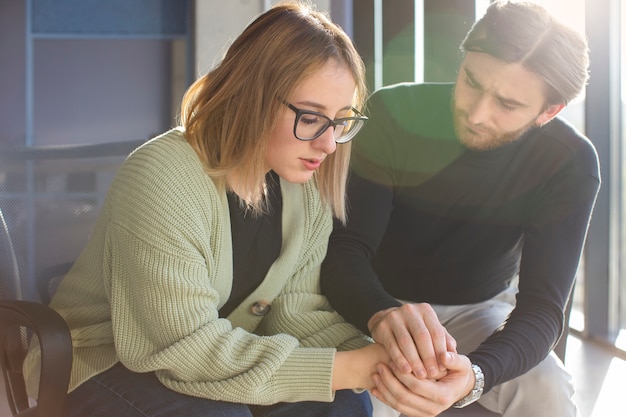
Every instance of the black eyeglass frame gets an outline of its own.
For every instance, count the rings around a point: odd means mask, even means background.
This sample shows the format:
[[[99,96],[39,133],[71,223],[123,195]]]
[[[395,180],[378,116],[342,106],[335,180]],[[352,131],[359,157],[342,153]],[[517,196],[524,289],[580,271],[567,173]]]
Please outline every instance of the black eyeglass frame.
[[[358,121],[362,122],[360,127],[352,131],[340,140],[335,139],[335,143],[346,143],[353,139],[363,125],[369,118],[353,107],[351,109],[357,116],[348,117],[331,120],[329,117],[322,113],[314,111],[300,109],[286,101],[282,101],[285,105],[295,112],[296,116],[294,122],[293,133],[298,140],[307,141],[313,140],[321,136],[328,128],[333,127],[333,132],[336,126],[349,121]],[[302,116],[307,114],[317,116],[327,120],[328,124],[325,128],[321,129],[316,135],[310,138],[302,138],[297,135],[297,126]]]

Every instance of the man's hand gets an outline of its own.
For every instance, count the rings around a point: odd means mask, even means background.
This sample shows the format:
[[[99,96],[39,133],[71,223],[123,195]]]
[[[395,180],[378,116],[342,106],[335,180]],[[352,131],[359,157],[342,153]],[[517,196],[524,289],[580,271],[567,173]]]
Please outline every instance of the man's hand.
[[[456,352],[456,342],[443,326],[441,325],[435,312],[429,304],[425,303],[414,304],[408,303],[399,307],[395,307],[378,312],[371,317],[368,323],[368,327],[372,336],[376,342],[384,345],[399,373],[412,373],[419,378],[428,378],[435,379],[441,376],[441,372],[445,372],[445,366],[439,363],[438,358],[446,352]]]
[[[377,373],[373,377],[376,387],[370,391],[377,398],[403,414],[412,417],[432,417],[438,415],[460,399],[466,396],[474,388],[475,378],[469,359],[465,356],[452,352],[441,354],[440,361],[448,370],[447,374],[438,380],[418,378],[410,373],[399,372],[392,362],[389,368],[384,364],[378,364]]]

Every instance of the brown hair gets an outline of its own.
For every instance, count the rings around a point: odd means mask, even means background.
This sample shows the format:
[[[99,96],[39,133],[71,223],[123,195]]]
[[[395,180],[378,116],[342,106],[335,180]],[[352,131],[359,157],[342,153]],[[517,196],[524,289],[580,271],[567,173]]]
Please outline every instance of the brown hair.
[[[587,41],[583,35],[553,18],[545,8],[535,3],[522,1],[496,1],[488,7],[484,16],[473,25],[461,46],[461,52],[484,52],[509,63],[520,62],[531,71],[539,75],[546,82],[546,105],[559,104],[566,104],[579,94],[587,82],[589,62]]]
[[[288,97],[305,78],[313,74],[331,60],[335,60],[350,70],[356,85],[354,107],[362,108],[367,94],[363,62],[348,36],[323,13],[316,11],[309,2],[295,1],[276,5],[256,18],[238,37],[228,49],[223,59],[214,69],[194,83],[187,91],[182,101],[181,118],[187,139],[205,163],[209,174],[220,184],[236,191],[256,213],[263,209],[260,194],[265,176],[265,148],[268,134],[275,124],[282,105],[281,99]],[[351,145],[347,143],[337,146],[337,151],[328,156],[315,175],[322,201],[330,205],[336,217],[345,221],[346,212],[345,191]],[[226,174],[237,172],[238,184],[226,183]]]

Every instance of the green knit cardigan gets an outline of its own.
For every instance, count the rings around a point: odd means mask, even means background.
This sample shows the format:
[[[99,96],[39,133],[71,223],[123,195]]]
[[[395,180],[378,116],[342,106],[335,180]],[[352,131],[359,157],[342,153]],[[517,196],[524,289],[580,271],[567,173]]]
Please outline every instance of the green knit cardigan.
[[[70,391],[93,376],[110,368],[119,361],[134,372],[154,372],[164,385],[178,392],[211,399],[250,404],[268,404],[309,400],[332,401],[331,379],[335,351],[363,347],[372,341],[332,310],[326,298],[320,294],[319,272],[332,226],[332,217],[328,207],[323,207],[314,180],[299,185],[281,180],[283,203],[282,225],[283,240],[280,254],[257,289],[226,318],[219,318],[218,310],[228,299],[232,285],[232,241],[227,197],[225,191],[219,191],[180,129],[174,129],[142,145],[128,157],[113,181],[90,240],[53,298],[51,306],[63,316],[71,330],[74,354]],[[39,349],[34,345],[24,365],[31,395],[37,395]],[[251,307],[257,301],[271,302],[268,314],[258,316],[253,314]]]

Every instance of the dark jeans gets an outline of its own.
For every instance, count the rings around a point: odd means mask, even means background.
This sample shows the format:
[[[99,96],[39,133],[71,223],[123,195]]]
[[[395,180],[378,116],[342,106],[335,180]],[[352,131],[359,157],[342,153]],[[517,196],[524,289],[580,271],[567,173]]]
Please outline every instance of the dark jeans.
[[[90,379],[69,394],[66,401],[66,417],[233,417],[371,417],[372,407],[368,393],[357,394],[350,390],[336,391],[335,400],[331,403],[310,401],[294,403],[281,403],[269,406],[256,406],[217,401],[181,394],[171,390],[162,385],[153,373],[136,373],[127,369],[119,363],[112,368]]]

